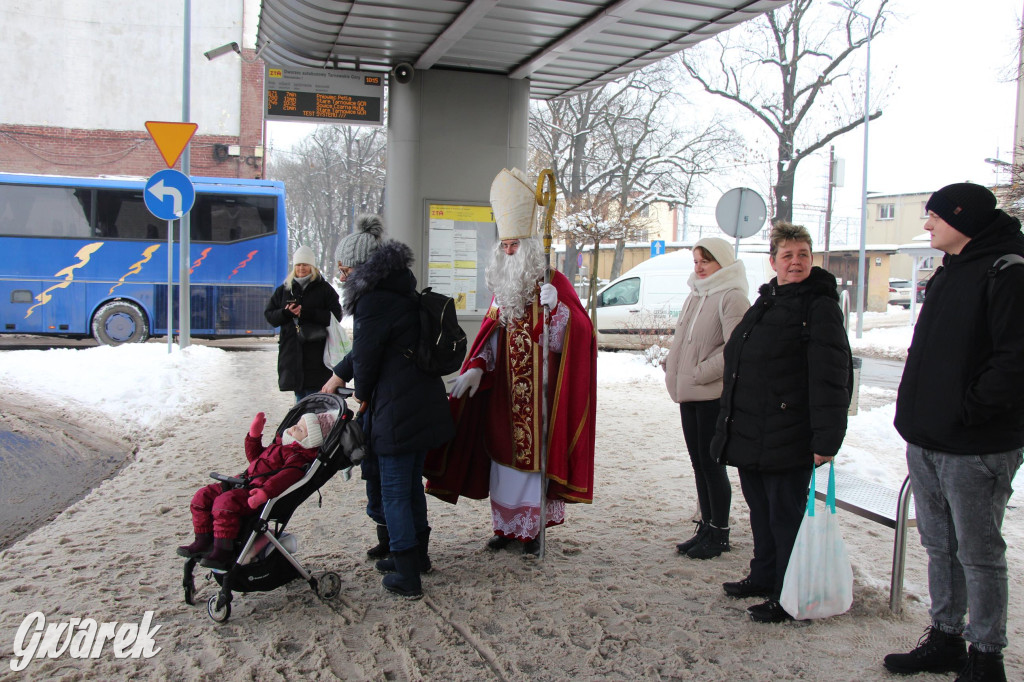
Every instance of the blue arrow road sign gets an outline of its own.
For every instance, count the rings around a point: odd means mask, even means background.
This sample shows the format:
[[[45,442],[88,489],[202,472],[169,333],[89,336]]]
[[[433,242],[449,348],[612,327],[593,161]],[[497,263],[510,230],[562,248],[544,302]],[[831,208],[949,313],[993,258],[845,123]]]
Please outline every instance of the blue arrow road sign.
[[[168,220],[179,219],[193,207],[195,199],[195,191],[193,183],[188,176],[174,169],[166,169],[154,173],[147,182],[144,193],[144,200],[147,207],[152,214],[159,219]]]
[[[660,255],[665,253],[665,240],[652,240],[651,243],[651,255],[652,257]]]

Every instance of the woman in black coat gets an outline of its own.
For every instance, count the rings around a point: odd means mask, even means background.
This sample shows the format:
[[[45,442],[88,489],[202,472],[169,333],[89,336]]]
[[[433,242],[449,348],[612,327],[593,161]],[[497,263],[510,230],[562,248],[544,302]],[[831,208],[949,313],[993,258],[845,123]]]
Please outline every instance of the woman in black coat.
[[[422,478],[426,451],[445,443],[455,434],[442,377],[424,373],[403,351],[415,347],[419,336],[420,324],[416,279],[410,268],[414,258],[410,247],[394,240],[381,241],[383,229],[378,216],[360,216],[355,233],[344,238],[336,251],[344,283],[344,307],[354,318],[352,351],[334,369],[334,374],[322,390],[328,393],[354,380],[355,398],[361,402],[360,412],[366,411],[370,446],[379,463],[381,492],[392,557],[376,563],[381,572],[398,571],[385,576],[382,584],[389,591],[414,600],[422,596],[420,573],[429,571],[427,507]]]
[[[300,246],[293,256],[293,268],[283,284],[276,289],[265,308],[265,317],[271,326],[280,327],[278,363],[279,390],[295,392],[296,402],[317,391],[331,377],[331,371],[325,364],[323,358],[327,335],[315,340],[303,340],[297,331],[302,327],[304,335],[318,334],[330,325],[332,315],[340,321],[342,312],[337,291],[322,276],[315,264],[312,250],[306,246]]]
[[[793,545],[805,512],[809,483],[814,467],[830,461],[837,453],[846,433],[851,359],[848,338],[840,311],[835,277],[812,264],[811,237],[803,227],[778,222],[772,229],[770,262],[778,276],[760,288],[759,297],[734,330],[724,349],[725,370],[722,403],[711,448],[717,462],[738,467],[742,492],[749,507],[754,549],[749,575],[741,581],[723,583],[724,592],[733,597],[766,596],[768,601],[746,609],[754,621],[779,622],[791,619],[778,602]]]

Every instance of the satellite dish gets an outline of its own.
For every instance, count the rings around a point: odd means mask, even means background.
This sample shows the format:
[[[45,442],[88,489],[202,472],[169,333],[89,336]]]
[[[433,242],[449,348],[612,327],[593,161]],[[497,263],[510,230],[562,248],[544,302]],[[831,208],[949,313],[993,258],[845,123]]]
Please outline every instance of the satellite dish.
[[[730,189],[722,196],[717,205],[715,213],[717,222],[722,231],[729,235],[738,239],[752,236],[761,230],[767,218],[767,209],[764,200],[756,191],[743,187]]]

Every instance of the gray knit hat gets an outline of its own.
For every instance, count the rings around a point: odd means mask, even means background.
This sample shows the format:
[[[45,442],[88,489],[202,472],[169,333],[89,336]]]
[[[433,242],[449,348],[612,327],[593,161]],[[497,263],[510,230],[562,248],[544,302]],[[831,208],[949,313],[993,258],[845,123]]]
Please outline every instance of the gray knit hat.
[[[365,214],[357,217],[355,231],[341,240],[335,252],[337,262],[344,267],[354,267],[363,264],[381,244],[383,231],[383,227],[380,216],[371,214]]]

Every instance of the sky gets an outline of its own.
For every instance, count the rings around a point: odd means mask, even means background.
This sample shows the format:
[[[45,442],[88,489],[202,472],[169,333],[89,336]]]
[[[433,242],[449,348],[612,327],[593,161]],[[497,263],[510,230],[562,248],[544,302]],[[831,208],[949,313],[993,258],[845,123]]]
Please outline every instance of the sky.
[[[1024,0],[891,0],[893,16],[871,46],[871,110],[882,107],[883,115],[869,124],[868,167],[868,191],[887,194],[932,191],[944,185],[967,180],[983,184],[1003,183],[1009,178],[984,158],[1012,159],[1017,84],[1010,80],[1017,60],[1017,29],[1024,6]],[[835,191],[834,204],[837,220],[845,217],[859,226],[864,145],[862,126],[836,140],[836,155],[845,161],[845,185]],[[801,163],[796,202],[824,206],[827,180],[828,149]],[[316,128],[312,124],[268,122],[268,146],[285,150]],[[711,210],[723,191],[740,183],[730,182],[708,189],[704,201]],[[867,60],[864,49],[850,61],[860,78]],[[865,0],[865,13],[877,6],[877,0]],[[843,10],[831,6],[824,10],[841,15]],[[862,100],[852,107],[864,111]]]
[[[167,343],[150,343],[70,349],[0,351],[0,391],[6,386],[38,397],[39,406],[87,407],[109,416],[126,438],[133,432],[191,418],[196,406],[226,391],[246,392],[245,376],[232,371],[227,350],[193,344],[182,350],[175,344],[169,353]],[[895,394],[894,390],[862,386],[860,395],[873,394],[873,403],[885,403],[874,409],[863,409],[850,420],[847,438],[836,464],[847,472],[888,486],[905,477],[904,444],[893,427]],[[650,385],[650,400],[668,400],[662,370],[637,353],[601,352],[598,357],[597,384],[603,400],[613,396],[616,384],[631,383]],[[913,330],[908,324],[895,327],[868,329],[860,340],[850,337],[855,354],[864,352],[896,358],[904,358]],[[866,318],[873,322],[886,313],[866,313]],[[239,415],[239,425],[248,424],[249,415]],[[894,307],[889,314],[900,314]]]

